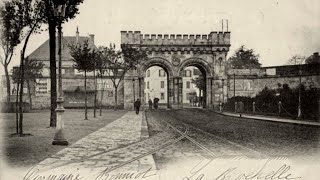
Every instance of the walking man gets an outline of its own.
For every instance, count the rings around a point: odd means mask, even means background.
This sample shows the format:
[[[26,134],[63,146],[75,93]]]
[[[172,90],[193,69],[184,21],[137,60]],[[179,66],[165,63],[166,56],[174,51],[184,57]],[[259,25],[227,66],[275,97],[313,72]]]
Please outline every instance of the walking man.
[[[137,116],[139,113],[139,111],[141,104],[139,97],[135,102],[134,105]]]
[[[153,103],[151,99],[150,98],[148,102],[149,106],[150,111],[151,110],[153,105]]]

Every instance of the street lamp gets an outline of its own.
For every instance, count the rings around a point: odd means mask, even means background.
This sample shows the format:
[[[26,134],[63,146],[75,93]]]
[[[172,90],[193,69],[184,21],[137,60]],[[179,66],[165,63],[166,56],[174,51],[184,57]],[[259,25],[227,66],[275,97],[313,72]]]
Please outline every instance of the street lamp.
[[[299,65],[299,85],[298,89],[299,87],[298,92],[298,112],[297,119],[301,119],[301,77],[302,73],[301,68],[301,62]]]
[[[53,142],[51,143],[54,145],[68,145],[68,141],[64,138],[63,128],[64,130],[64,123],[62,117],[63,114],[65,110],[63,106],[62,105],[64,101],[63,97],[62,86],[62,65],[61,44],[61,32],[62,28],[61,26],[63,19],[65,16],[66,2],[62,0],[52,0],[53,9],[54,15],[58,22],[57,24],[58,26],[58,58],[59,56],[58,63],[58,91],[57,106],[56,110],[57,118],[56,130]]]

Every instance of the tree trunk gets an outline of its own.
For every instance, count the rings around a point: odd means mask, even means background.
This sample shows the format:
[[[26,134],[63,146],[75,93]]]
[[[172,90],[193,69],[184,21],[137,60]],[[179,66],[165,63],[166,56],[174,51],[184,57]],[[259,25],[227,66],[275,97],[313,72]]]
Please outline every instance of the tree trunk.
[[[115,101],[114,110],[117,110],[117,88],[119,88],[115,86]]]
[[[87,115],[87,93],[86,78],[87,78],[86,75],[86,70],[84,71],[85,75],[85,79],[84,83],[85,91],[85,119],[83,120],[88,120]]]
[[[19,107],[19,135],[22,136],[23,136],[23,98],[24,76],[24,54],[22,51],[21,55],[20,70],[20,81],[21,85],[20,86]]]
[[[56,68],[57,70],[56,63],[56,45],[55,40],[56,42],[56,35],[55,37],[56,32],[55,27],[56,27],[56,23],[52,20],[49,20],[49,33],[50,59],[50,75],[51,95],[51,106],[50,123],[50,127],[56,127],[56,112],[57,102],[56,104],[57,98],[57,85]]]
[[[30,80],[25,81],[27,82],[28,98],[29,96],[30,109],[32,109],[32,100],[31,93],[30,84]]]
[[[11,87],[9,74],[8,69],[8,65],[4,65],[6,79],[7,91],[7,102],[10,103],[11,99],[11,92],[10,94],[11,90]]]
[[[102,87],[100,99],[100,116],[102,116],[102,105],[103,99],[104,87]]]
[[[97,88],[96,75],[95,70],[93,71],[94,75],[94,84],[95,90],[94,94],[95,92],[94,97],[94,117],[96,117],[96,109],[97,95]]]
[[[19,97],[18,99],[19,95],[19,79],[17,83],[16,98],[15,110],[16,116],[16,134],[19,134],[19,115],[18,111],[19,103]]]

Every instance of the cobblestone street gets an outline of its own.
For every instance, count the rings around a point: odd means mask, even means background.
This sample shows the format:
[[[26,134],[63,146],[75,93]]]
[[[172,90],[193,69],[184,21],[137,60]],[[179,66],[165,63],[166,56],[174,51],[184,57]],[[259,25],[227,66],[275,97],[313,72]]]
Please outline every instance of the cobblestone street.
[[[107,180],[108,179],[181,179],[189,174],[194,175],[194,169],[200,166],[205,167],[215,161],[215,164],[224,163],[239,163],[241,158],[247,161],[274,159],[278,159],[274,153],[286,147],[278,147],[276,151],[270,151],[267,153],[263,149],[267,147],[272,148],[271,143],[258,138],[261,134],[257,136],[256,141],[250,142],[254,145],[247,144],[247,142],[239,143],[240,141],[236,139],[230,139],[230,136],[223,136],[219,133],[213,133],[204,128],[198,118],[192,119],[198,115],[198,110],[184,110],[176,111],[158,110],[142,112],[138,115],[133,112],[129,112],[122,117],[93,133],[85,137],[35,166],[25,176],[30,179],[37,177],[49,177],[53,174],[59,176],[63,171],[63,174],[75,177],[77,175],[83,179]],[[226,122],[231,121],[231,119],[227,118],[220,119],[220,115],[211,117],[215,117],[216,128],[221,128],[227,131],[229,129],[220,127]],[[188,114],[186,111],[192,114],[189,119],[185,119],[180,113]],[[236,134],[245,136],[241,130]],[[253,147],[263,144],[265,146],[258,148]],[[197,117],[204,121],[208,121],[203,117]],[[279,159],[287,160],[286,156]],[[202,116],[206,113],[201,111]],[[199,122],[193,123],[194,119]],[[207,124],[207,128],[212,127]],[[290,150],[287,155],[292,153]],[[230,124],[229,128],[234,125]],[[295,146],[299,147],[299,143]],[[312,149],[315,151],[320,149]]]

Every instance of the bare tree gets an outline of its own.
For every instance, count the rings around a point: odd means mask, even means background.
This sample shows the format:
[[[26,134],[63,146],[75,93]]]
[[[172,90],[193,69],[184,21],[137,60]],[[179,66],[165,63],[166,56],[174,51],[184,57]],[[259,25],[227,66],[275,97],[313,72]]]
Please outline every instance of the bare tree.
[[[306,58],[307,57],[299,55],[295,55],[291,57],[287,62],[287,64],[292,65],[297,65],[304,64],[304,62]]]
[[[102,48],[102,56],[107,62],[107,68],[106,72],[108,76],[111,80],[113,84],[114,90],[114,94],[115,102],[114,109],[117,110],[118,102],[118,89],[126,73],[130,70],[136,69],[140,63],[146,60],[147,56],[145,52],[131,46],[122,44],[124,45],[121,46],[121,51],[116,50],[116,48],[114,44],[110,44],[110,45],[111,46]]]
[[[94,62],[94,58],[95,60],[96,53],[93,49],[89,48],[88,41],[85,41],[83,45],[77,44],[71,44],[69,45],[70,49],[70,53],[73,58],[74,63],[75,61],[74,68],[80,71],[84,71],[85,81],[84,80],[85,94],[85,120],[88,120],[87,113],[87,72],[89,72],[93,71],[95,67]]]

